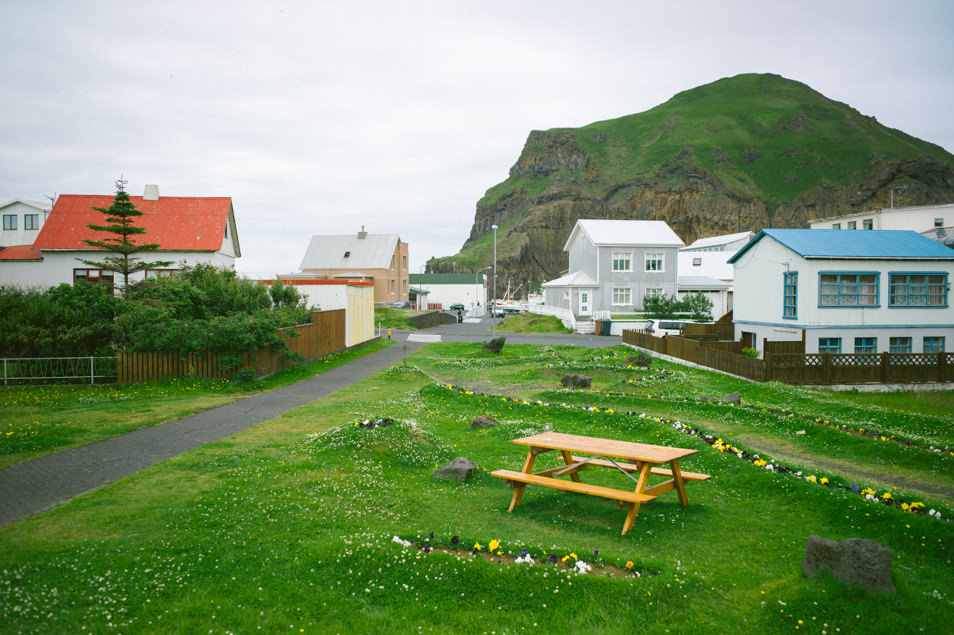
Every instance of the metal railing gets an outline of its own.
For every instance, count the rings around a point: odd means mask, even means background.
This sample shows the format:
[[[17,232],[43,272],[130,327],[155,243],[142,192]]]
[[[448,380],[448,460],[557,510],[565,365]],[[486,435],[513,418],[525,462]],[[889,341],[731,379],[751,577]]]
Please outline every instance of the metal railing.
[[[77,382],[95,384],[96,382],[115,381],[117,377],[117,357],[103,357],[87,356],[81,357],[36,358],[2,358],[0,369],[4,386],[13,385],[26,385],[56,381]]]

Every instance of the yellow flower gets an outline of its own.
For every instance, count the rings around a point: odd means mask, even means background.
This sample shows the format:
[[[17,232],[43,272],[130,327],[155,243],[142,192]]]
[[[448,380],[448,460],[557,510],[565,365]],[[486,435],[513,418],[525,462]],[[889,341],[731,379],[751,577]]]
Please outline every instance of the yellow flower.
[[[569,558],[569,556],[564,556],[561,560],[561,562],[566,562]]]
[[[578,560],[578,556],[574,553],[571,553],[570,556],[571,557],[575,560]]]
[[[892,499],[892,495],[888,492],[885,492],[882,496],[882,497],[884,500],[888,500]]]
[[[828,481],[827,477],[822,477],[824,478],[820,479],[820,483],[824,485],[827,484],[828,484],[829,480]]]
[[[491,551],[496,551],[500,544],[498,540],[495,539],[489,542],[488,549]]]
[[[476,551],[480,551],[482,549],[482,545],[478,544],[480,543],[478,541],[476,544],[475,542],[474,548]]]

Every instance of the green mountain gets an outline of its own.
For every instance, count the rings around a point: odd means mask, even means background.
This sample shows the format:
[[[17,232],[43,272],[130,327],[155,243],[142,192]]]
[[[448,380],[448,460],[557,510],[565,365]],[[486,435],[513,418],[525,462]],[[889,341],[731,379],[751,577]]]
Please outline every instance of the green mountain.
[[[687,244],[701,237],[773,227],[804,227],[808,219],[887,207],[892,199],[897,206],[954,202],[954,156],[940,147],[885,126],[845,104],[831,100],[802,83],[771,74],[748,74],[724,79],[677,94],[667,102],[645,112],[575,128],[532,131],[507,180],[491,188],[478,203],[471,233],[458,255],[428,261],[428,272],[473,271],[492,264],[494,223],[498,225],[498,281],[538,285],[567,269],[567,256],[561,249],[578,218],[657,219],[666,221]]]

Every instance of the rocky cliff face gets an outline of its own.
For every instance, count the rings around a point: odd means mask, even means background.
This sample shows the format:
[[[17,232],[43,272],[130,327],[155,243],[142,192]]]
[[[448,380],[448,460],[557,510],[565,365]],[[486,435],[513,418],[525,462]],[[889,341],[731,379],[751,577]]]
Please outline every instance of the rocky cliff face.
[[[683,112],[664,118],[633,148],[614,142],[620,126],[595,125],[584,128],[531,132],[507,182],[492,189],[477,205],[475,220],[462,254],[492,231],[494,223],[507,235],[498,254],[498,283],[506,287],[508,279],[537,284],[557,277],[569,266],[563,245],[578,218],[664,220],[688,244],[701,237],[774,227],[805,227],[809,219],[888,207],[893,196],[894,206],[939,204],[954,202],[954,157],[940,148],[883,127],[891,143],[878,141],[879,124],[838,103],[818,102],[835,113],[835,133],[845,138],[832,140],[832,127],[822,128],[824,114],[813,115],[812,106],[778,114],[776,125],[754,140],[750,132],[722,134],[717,144],[687,134],[676,144],[679,124],[690,118]],[[663,137],[673,146],[662,159],[632,159]],[[842,154],[828,148],[850,143],[865,155],[860,169]],[[429,261],[429,271],[449,271],[454,257]],[[807,87],[776,76],[752,76],[773,86],[781,81],[810,91]],[[768,164],[777,175],[778,189],[765,176]],[[826,99],[812,91],[811,97]]]

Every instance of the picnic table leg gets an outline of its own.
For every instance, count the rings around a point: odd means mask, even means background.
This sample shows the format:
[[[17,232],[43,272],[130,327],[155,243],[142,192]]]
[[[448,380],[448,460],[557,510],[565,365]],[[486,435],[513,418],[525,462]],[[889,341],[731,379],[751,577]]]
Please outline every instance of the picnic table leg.
[[[571,465],[575,463],[572,458],[570,452],[566,450],[562,450],[561,453],[564,461],[567,466]],[[570,475],[571,480],[577,482],[581,482],[578,472],[571,472]]]
[[[637,482],[636,493],[643,493],[647,486],[651,468],[651,464],[647,462],[643,462],[640,468],[640,474]],[[639,501],[631,504],[627,514],[621,534],[624,535],[633,527],[640,505]]]
[[[511,512],[521,502],[526,484],[511,482],[511,486],[514,488],[514,492],[508,512]],[[534,465],[537,452],[532,446],[528,451],[527,457],[522,471],[527,474],[532,473],[533,465]]]
[[[677,492],[680,502],[683,507],[688,507],[688,500],[685,488],[685,484],[681,474],[681,471],[678,465],[678,461],[671,461],[670,465]]]

